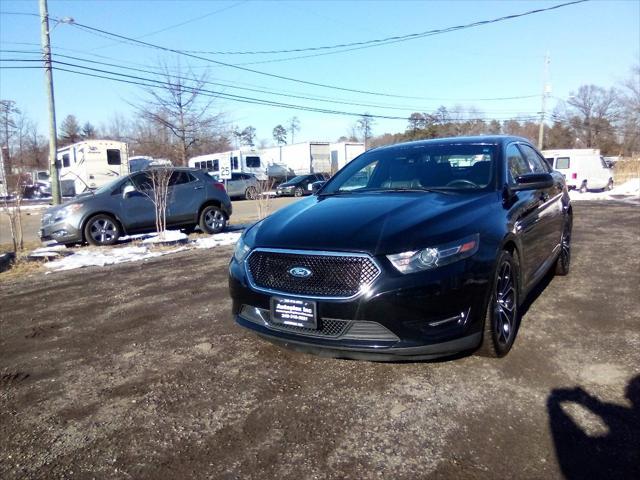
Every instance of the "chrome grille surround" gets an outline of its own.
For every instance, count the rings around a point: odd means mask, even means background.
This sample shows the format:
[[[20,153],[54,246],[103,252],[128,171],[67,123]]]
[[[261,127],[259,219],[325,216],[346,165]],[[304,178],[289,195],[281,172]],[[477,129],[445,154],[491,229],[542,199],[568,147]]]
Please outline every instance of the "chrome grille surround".
[[[375,259],[363,253],[262,248],[253,249],[244,261],[248,282],[252,289],[269,294],[308,299],[329,300],[351,300],[365,293],[382,271]],[[317,270],[309,279],[287,278],[288,270],[295,265]],[[255,279],[254,274],[263,277],[262,269],[270,269],[270,265],[263,265],[268,262],[281,264],[274,267],[279,270],[270,275],[269,281],[265,283],[264,278]],[[330,266],[343,271],[337,273],[333,271],[329,273]],[[263,260],[253,261],[256,255],[262,256]],[[324,271],[322,264],[318,271],[318,263],[324,264]],[[340,282],[347,283],[340,286]]]

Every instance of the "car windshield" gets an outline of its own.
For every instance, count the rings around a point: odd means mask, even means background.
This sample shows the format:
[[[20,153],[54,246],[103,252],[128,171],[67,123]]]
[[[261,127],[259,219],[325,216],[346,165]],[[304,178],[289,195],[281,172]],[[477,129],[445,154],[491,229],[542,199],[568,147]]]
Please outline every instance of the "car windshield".
[[[485,189],[491,182],[496,155],[496,145],[476,144],[452,144],[442,145],[417,144],[370,151],[349,164],[326,184],[321,194],[353,193],[377,191],[415,191],[450,190],[461,191]]]
[[[286,183],[296,183],[301,181],[307,178],[309,176],[305,175],[300,175],[302,176],[297,176],[287,181]]]

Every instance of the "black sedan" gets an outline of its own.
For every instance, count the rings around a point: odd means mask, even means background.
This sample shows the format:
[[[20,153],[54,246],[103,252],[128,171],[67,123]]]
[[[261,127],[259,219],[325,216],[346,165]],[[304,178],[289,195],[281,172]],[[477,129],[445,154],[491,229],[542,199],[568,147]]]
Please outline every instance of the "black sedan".
[[[318,173],[319,174],[312,174],[296,176],[292,179],[280,184],[276,189],[276,196],[292,196],[299,197],[311,194],[312,192],[312,184],[319,181],[324,181],[325,179],[322,174]]]
[[[366,152],[341,170],[314,195],[280,210],[246,230],[238,244],[230,264],[230,290],[236,322],[271,341],[297,349],[340,357],[380,360],[424,359],[477,349],[486,356],[506,356],[514,342],[521,320],[521,306],[527,294],[551,268],[561,276],[569,272],[572,210],[563,176],[551,170],[537,150],[525,139],[507,136],[490,136],[430,140],[383,147]]]

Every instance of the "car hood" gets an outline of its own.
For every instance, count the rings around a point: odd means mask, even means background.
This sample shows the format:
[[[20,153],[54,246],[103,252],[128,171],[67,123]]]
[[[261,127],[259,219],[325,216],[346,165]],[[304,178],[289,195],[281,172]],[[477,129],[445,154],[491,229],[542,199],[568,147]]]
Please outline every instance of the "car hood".
[[[379,255],[413,250],[454,240],[472,233],[481,233],[484,219],[490,217],[487,211],[499,203],[498,194],[494,192],[449,194],[416,192],[349,194],[323,197],[313,196],[279,210],[257,225],[252,235],[254,247],[337,251],[356,251]]]
[[[287,182],[283,182],[277,187],[289,187],[294,186],[298,183],[297,182],[293,183]]]

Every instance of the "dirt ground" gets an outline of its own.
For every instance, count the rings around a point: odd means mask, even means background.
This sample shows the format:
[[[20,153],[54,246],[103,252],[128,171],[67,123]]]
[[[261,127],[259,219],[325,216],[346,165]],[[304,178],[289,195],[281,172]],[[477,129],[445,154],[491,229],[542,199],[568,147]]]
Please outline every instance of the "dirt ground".
[[[572,478],[640,478],[640,207],[611,203],[575,203],[572,273],[567,277],[548,278],[533,296],[512,353],[499,361],[470,355],[442,361],[414,363],[373,363],[321,358],[278,348],[237,327],[231,319],[226,279],[230,247],[185,252],[144,262],[42,275],[0,283],[0,478],[221,478],[263,479]]]

